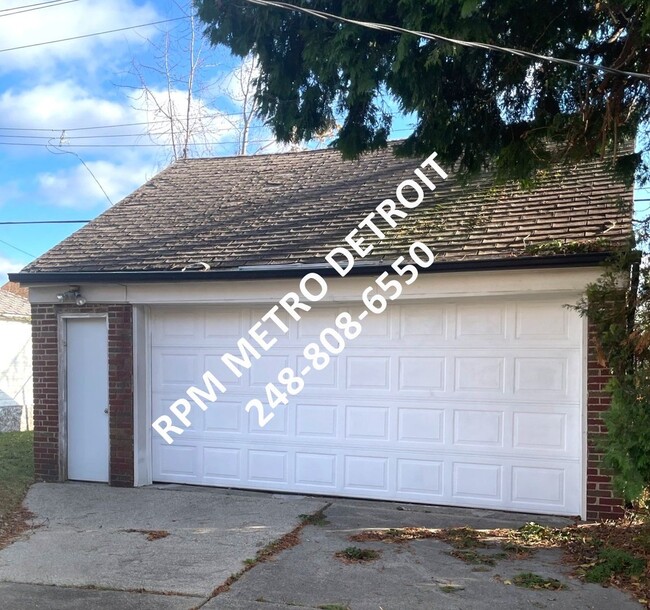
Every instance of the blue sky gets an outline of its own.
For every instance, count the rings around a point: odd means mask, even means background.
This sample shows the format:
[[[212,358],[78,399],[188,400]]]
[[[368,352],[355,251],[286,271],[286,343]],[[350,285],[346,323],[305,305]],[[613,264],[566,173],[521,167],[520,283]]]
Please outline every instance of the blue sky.
[[[164,51],[168,47],[172,77],[188,75],[190,22],[185,20],[58,43],[0,52],[0,221],[92,219],[136,188],[171,162],[169,124],[155,107],[156,100],[166,102],[167,80],[161,70]],[[0,4],[0,50],[175,18],[183,15],[189,0],[61,0],[36,7],[45,0],[3,0]],[[200,32],[194,48],[201,60],[196,98],[191,107],[192,118],[204,121],[199,145],[193,149],[207,155],[235,154],[237,137],[237,82],[231,74],[242,68],[242,62],[221,49],[213,49],[206,43],[201,47]],[[7,272],[16,271],[83,225],[62,224],[58,225],[0,225],[0,283],[5,281]],[[260,126],[252,133],[251,153],[267,143],[270,133]],[[171,82],[172,99],[181,106],[185,96],[181,83]],[[281,147],[273,146],[265,150],[274,151]],[[144,85],[152,95],[144,95]]]
[[[181,81],[187,74],[191,28],[188,19],[40,46],[39,43],[183,17],[191,1],[187,0],[1,0],[0,15],[0,221],[59,220],[92,219],[165,167],[171,160],[169,125],[155,105],[171,101],[181,107],[186,96]],[[235,154],[240,124],[238,78],[250,66],[203,42],[198,31],[193,54],[200,57],[195,98],[190,109],[191,118],[203,124],[192,151],[210,155]],[[28,225],[0,225],[0,284],[6,280],[6,273],[16,271],[83,225],[79,224],[36,224]],[[283,150],[270,142],[270,132],[259,125],[252,131],[249,152]],[[162,63],[167,48],[172,81],[168,90]],[[403,136],[406,119],[396,122],[395,136]]]

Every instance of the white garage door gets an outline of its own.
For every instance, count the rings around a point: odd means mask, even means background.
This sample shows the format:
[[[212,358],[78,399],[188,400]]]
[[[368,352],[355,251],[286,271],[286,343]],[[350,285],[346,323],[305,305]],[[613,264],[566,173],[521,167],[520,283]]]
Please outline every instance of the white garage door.
[[[301,352],[342,311],[361,312],[350,305],[313,309],[285,335],[277,331],[278,342],[238,380],[219,359],[224,352],[237,353],[236,342],[270,307],[201,307],[155,308],[152,313],[152,391],[153,419],[162,414],[192,386],[203,387],[202,374],[210,369],[228,390],[204,412],[195,406],[190,415],[192,425],[170,446],[153,432],[153,481],[349,496],[571,515],[581,512],[582,320],[559,301],[485,300],[480,301],[393,303],[382,316],[368,316],[363,322],[363,333],[346,347],[324,370],[305,375],[305,388],[286,405],[276,406],[273,419],[261,429],[255,409],[248,415],[243,408],[251,398],[265,399],[265,387],[285,366],[300,371],[307,363]]]

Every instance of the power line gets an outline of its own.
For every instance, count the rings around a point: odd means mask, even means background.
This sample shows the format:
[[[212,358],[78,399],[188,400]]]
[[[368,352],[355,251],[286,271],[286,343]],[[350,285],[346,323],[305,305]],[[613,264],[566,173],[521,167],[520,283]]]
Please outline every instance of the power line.
[[[91,220],[38,220],[36,221],[0,221],[0,225],[24,225],[47,224],[75,224],[87,223]]]
[[[149,125],[161,123],[169,123],[169,119],[158,119],[151,121],[147,121],[109,125],[89,126],[84,127],[62,128],[36,128],[4,127],[0,126],[0,131],[28,131],[51,132],[60,133],[64,131],[68,132],[73,131],[78,131],[100,129],[108,129],[135,126]],[[194,120],[198,119],[211,120],[220,118],[241,117],[241,113],[221,113],[211,116],[203,117],[199,115],[190,118]]]
[[[18,7],[14,7],[14,9],[3,9],[6,11],[15,11],[13,12],[7,12],[4,14],[0,14],[0,18],[3,17],[8,17],[20,14],[59,6],[80,1],[78,0],[57,0],[53,2],[47,2],[38,4],[30,5],[25,5],[28,7],[30,6],[34,8]],[[15,10],[20,8],[25,10]]]
[[[120,32],[139,28],[152,26],[186,19],[186,17],[177,17],[148,23],[98,32],[60,39],[35,43],[2,49],[0,49],[0,53],[1,53],[46,45],[76,40],[107,34]]]
[[[46,5],[50,5],[59,3],[64,0],[48,0],[48,1],[13,7],[4,9],[0,9],[0,13],[8,12],[32,7],[36,7]]]
[[[16,250],[33,258],[36,258],[36,255],[33,254],[19,248],[10,243],[0,239],[0,243],[2,243]]]
[[[591,63],[537,54],[532,52],[485,43],[474,42],[451,38],[433,33],[418,31],[386,24],[349,19],[338,15],[273,0],[244,0],[249,3],[267,7],[273,7],[291,11],[296,11],[311,15],[327,21],[331,21],[356,25],[366,28],[403,34],[407,34],[431,40],[447,42],[456,45],[506,53],[538,60],[569,65],[582,68],[645,80],[650,80],[650,75],[640,73],[621,70]]]

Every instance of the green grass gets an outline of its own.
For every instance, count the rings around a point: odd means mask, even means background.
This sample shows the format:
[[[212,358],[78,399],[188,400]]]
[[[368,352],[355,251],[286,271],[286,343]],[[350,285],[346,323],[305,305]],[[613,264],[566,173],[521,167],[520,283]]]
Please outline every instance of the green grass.
[[[546,578],[530,572],[525,572],[517,575],[512,579],[512,583],[520,587],[531,589],[562,590],[567,588],[566,586],[558,580],[553,578]]]
[[[635,557],[624,550],[611,547],[603,548],[599,553],[597,563],[586,571],[585,578],[587,582],[598,583],[603,583],[607,581],[614,575],[639,576],[645,571],[645,561],[641,558]]]
[[[28,488],[34,480],[33,445],[33,432],[6,432],[0,434],[0,526],[11,513],[20,506]]]
[[[324,509],[322,509],[313,514],[300,514],[299,518],[302,524],[307,525],[312,525],[322,527],[328,525],[329,523],[324,514]]]
[[[364,549],[352,546],[336,553],[337,557],[354,561],[371,561],[378,558],[380,554],[379,551],[371,549]]]

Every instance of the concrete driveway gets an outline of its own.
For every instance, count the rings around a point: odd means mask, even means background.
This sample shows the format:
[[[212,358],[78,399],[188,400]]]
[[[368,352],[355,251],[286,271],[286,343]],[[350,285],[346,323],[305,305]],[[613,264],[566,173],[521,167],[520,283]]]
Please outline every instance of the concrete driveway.
[[[557,549],[544,550],[525,560],[501,559],[494,566],[468,564],[449,555],[450,546],[434,538],[399,544],[380,542],[351,543],[349,536],[364,529],[414,526],[434,528],[467,526],[479,528],[516,527],[530,520],[557,526],[568,522],[562,519],[488,511],[340,499],[330,499],[176,486],[123,489],[83,483],[39,484],[30,489],[26,502],[37,527],[0,552],[0,608],[24,609],[134,609],[153,610],[228,609],[289,610],[296,607],[362,610],[424,609],[553,608],[636,609],[642,607],[623,592],[571,579]],[[325,508],[326,523],[304,527],[298,544],[251,568],[215,597],[214,590],[245,567],[260,549],[298,527],[301,516]],[[559,579],[567,588],[557,591],[523,589],[506,583],[523,571]],[[334,553],[353,545],[380,551],[379,559],[365,563],[343,563]]]

